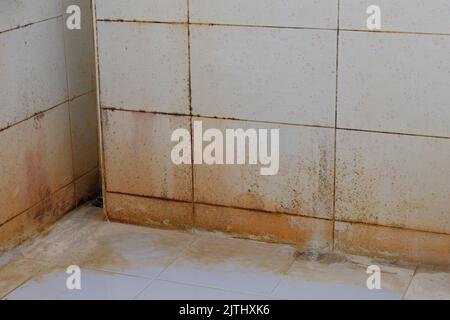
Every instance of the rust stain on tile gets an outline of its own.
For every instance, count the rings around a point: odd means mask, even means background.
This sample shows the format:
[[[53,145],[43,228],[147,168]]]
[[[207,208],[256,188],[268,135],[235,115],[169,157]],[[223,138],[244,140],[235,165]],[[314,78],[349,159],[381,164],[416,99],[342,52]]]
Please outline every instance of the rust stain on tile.
[[[106,193],[105,196],[107,199],[107,208],[108,217],[112,220],[135,224],[160,228],[177,229],[191,229],[193,224],[192,217],[192,203],[167,200],[161,199],[140,197],[113,193]]]
[[[235,236],[270,242],[293,244],[303,249],[313,249],[326,252],[331,250],[332,234],[332,221],[276,213],[272,213],[249,210],[215,206],[211,205],[195,204],[195,227],[201,229],[229,233]]]
[[[335,248],[338,252],[392,259],[409,261],[434,265],[450,266],[450,235],[441,234],[380,226],[356,223],[336,222],[335,244]]]

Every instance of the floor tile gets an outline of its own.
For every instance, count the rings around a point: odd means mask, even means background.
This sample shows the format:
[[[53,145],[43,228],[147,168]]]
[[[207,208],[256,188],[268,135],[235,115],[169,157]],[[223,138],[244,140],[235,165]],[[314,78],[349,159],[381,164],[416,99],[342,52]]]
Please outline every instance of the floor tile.
[[[76,219],[71,218],[64,219],[38,237],[22,245],[20,248],[21,253],[27,258],[46,261],[63,266],[67,266],[73,264],[79,264],[82,259],[91,248],[96,246],[95,237],[98,231],[104,224],[103,222],[93,221],[85,219]]]
[[[32,279],[6,297],[9,300],[65,300],[69,300],[116,299],[124,299],[128,300],[133,298],[149,284],[150,280],[135,277],[103,272],[81,269],[81,290],[71,290],[67,289],[66,282],[69,276],[62,268],[55,271],[38,276]]]
[[[172,263],[179,256],[186,250],[187,246],[196,239],[192,234],[174,231],[166,231],[116,223],[105,224],[98,232],[95,239],[95,244],[88,251],[84,257],[82,265],[92,269],[111,271],[115,271],[121,273],[149,278],[154,278]]]
[[[160,279],[192,284],[203,285],[228,290],[236,290],[240,292],[266,294],[270,293],[278,282],[282,274],[287,271],[294,258],[294,249],[286,246],[273,245],[246,240],[215,237],[204,237],[192,245],[188,253],[178,259],[160,275]]]
[[[0,299],[5,296],[10,292],[20,286],[29,279],[41,271],[43,268],[48,267],[47,263],[24,259],[19,260],[14,260],[0,268]]]
[[[415,275],[405,296],[405,299],[410,300],[450,300],[450,270],[445,271],[443,270],[436,270],[423,268],[419,268],[419,269]]]
[[[150,284],[151,285],[142,292],[136,299],[141,300],[163,300],[167,299],[182,300],[252,300],[267,299],[266,297],[262,296],[246,294],[199,286],[190,285],[166,281],[156,280]]]
[[[380,299],[401,299],[408,286],[414,270],[404,268],[389,266],[378,265],[381,270],[381,289],[368,290],[366,282],[370,274],[365,273],[369,264],[360,264],[350,261],[346,257],[331,254],[318,256],[316,259],[309,259],[301,257],[295,262],[274,291],[273,295],[281,298],[294,299]]]

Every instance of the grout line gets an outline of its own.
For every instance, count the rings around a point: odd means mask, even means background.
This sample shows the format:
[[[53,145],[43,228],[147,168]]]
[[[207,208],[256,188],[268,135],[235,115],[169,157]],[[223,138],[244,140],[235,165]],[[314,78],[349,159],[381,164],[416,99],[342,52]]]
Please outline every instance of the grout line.
[[[23,286],[28,282],[33,279],[33,275],[29,275],[24,281],[20,282],[17,286],[12,289],[8,291],[4,295],[0,296],[0,300],[6,299],[7,297],[15,291]]]
[[[10,32],[16,30],[18,30],[24,28],[43,22],[49,21],[55,19],[61,18],[64,16],[61,14],[56,16],[55,16],[40,20],[22,25],[19,25],[15,27],[1,31],[0,30],[0,35],[4,33]]]
[[[98,165],[95,165],[97,166],[93,167],[74,179],[74,181],[78,181],[92,173],[99,170]]]
[[[33,115],[28,116],[25,118],[16,122],[10,124],[3,128],[0,128],[0,133],[9,129],[24,122],[34,118],[54,109],[81,97],[88,94],[93,93],[92,89],[91,91],[75,96],[69,100],[65,100],[59,103],[41,111],[31,114]]]
[[[194,282],[184,282],[177,280],[159,279],[155,279],[155,280],[163,282],[167,282],[169,283],[176,284],[184,286],[201,288],[215,290],[223,292],[236,294],[247,295],[263,298],[274,298],[274,297],[257,292],[250,291],[241,291],[237,289],[230,289],[212,285],[208,284],[202,284]]]
[[[66,184],[58,189],[54,191],[48,196],[41,199],[24,210],[15,215],[0,223],[0,228],[2,227],[16,218],[39,205],[43,202],[49,200],[57,193],[63,190],[72,184],[74,184],[74,181],[70,181],[70,182]],[[70,212],[73,208],[70,210],[66,212]],[[75,197],[75,191],[74,193],[74,199]]]
[[[143,289],[138,291],[131,299],[132,300],[136,300],[136,298],[140,295],[146,290],[150,287],[150,285],[154,283],[154,282],[159,279],[155,278],[153,280],[152,278],[149,282]]]
[[[126,19],[110,19],[106,18],[96,19],[100,22],[121,23],[159,24],[186,25],[188,24],[195,26],[224,27],[258,28],[274,29],[307,30],[330,31],[336,31],[338,30],[348,32],[354,32],[377,33],[388,34],[411,35],[427,35],[450,36],[450,33],[434,32],[422,32],[404,31],[382,30],[370,30],[360,29],[342,28],[336,27],[338,28],[314,27],[286,26],[267,25],[249,24],[218,23],[210,22],[190,22],[188,17],[188,22],[180,21],[168,21],[148,20]]]
[[[425,134],[420,134],[400,132],[395,132],[376,130],[362,129],[354,128],[350,128],[335,126],[336,123],[331,126],[323,125],[307,124],[282,122],[261,120],[255,120],[235,118],[231,117],[215,116],[210,116],[197,114],[193,114],[192,117],[197,118],[201,118],[215,120],[225,120],[246,122],[266,124],[275,125],[280,125],[300,127],[314,128],[333,129],[345,131],[350,131],[371,133],[384,134],[418,137],[441,139],[445,139],[450,140],[450,136],[431,135]],[[167,112],[155,111],[134,110],[125,108],[109,107],[101,107],[102,110],[111,111],[142,113],[157,115],[163,115],[185,117],[190,117],[190,114],[184,114]],[[337,116],[335,120],[337,120]]]
[[[450,33],[428,32],[420,32],[402,31],[382,30],[371,30],[357,29],[353,29],[341,28],[340,31],[349,32],[360,32],[369,33],[386,34],[407,35],[415,35],[436,36],[450,36]]]
[[[398,229],[406,231],[412,231],[435,234],[439,235],[450,236],[450,234],[444,232],[440,232],[403,227],[370,223],[340,219],[333,220],[332,218],[327,218],[310,216],[285,212],[272,211],[261,209],[248,208],[235,206],[224,205],[199,201],[195,201],[194,204],[197,205],[213,206],[216,207],[232,209],[255,212],[265,213],[272,214],[278,214],[309,219],[313,219],[331,222],[335,221],[336,222],[355,224],[371,226],[376,227],[382,227],[389,228]],[[115,194],[133,197],[154,199],[172,202],[177,202],[189,204],[193,202],[190,201],[158,197],[154,196],[134,194],[112,191],[107,191],[107,193]]]
[[[76,208],[78,205],[76,197],[77,193],[76,194],[75,180],[76,182],[75,173],[75,167],[73,135],[73,129],[71,115],[71,106],[70,102],[72,101],[70,98],[69,78],[68,71],[66,41],[66,29],[65,20],[63,14],[62,24],[62,28],[64,51],[65,76],[66,80],[67,99],[68,103],[67,102],[67,107],[69,126],[70,140],[70,144],[72,168],[72,177],[74,184],[74,200]]]
[[[407,287],[405,290],[401,300],[405,300],[405,298],[408,292],[414,278],[418,270],[418,266],[416,266],[418,265],[414,266],[414,270],[413,275],[412,275]]]
[[[146,287],[135,296],[133,297],[133,301],[134,300],[143,292],[154,282],[157,280],[161,281],[159,278],[163,272],[164,272],[172,265],[178,260],[181,258],[182,251],[181,253],[175,257],[172,262],[165,266],[154,278]],[[186,249],[187,251],[197,240],[199,240],[194,238],[186,247],[181,249],[181,251]]]
[[[6,127],[0,129],[0,133],[18,125],[22,123],[32,119],[36,117],[40,116],[47,112],[57,108],[69,102],[68,100],[65,100],[61,102],[44,110],[34,113],[31,115],[21,120],[6,126]]]
[[[297,126],[317,128],[334,129],[334,126],[319,125],[303,124],[290,123],[282,122],[259,120],[242,119],[230,117],[215,116],[211,116],[196,114],[191,115],[195,118],[202,118],[216,120],[225,120],[246,122],[261,123],[277,125],[282,125]],[[185,114],[166,112],[156,111],[152,111],[136,110],[124,108],[110,107],[101,107],[102,110],[112,111],[112,112],[116,111],[127,112],[140,113],[144,113],[158,115],[165,115],[174,116],[187,117],[192,116],[189,114]]]
[[[403,136],[420,137],[427,138],[442,139],[450,139],[450,136],[430,135],[424,134],[406,133],[385,131],[377,130],[361,129],[353,128],[337,127],[338,130],[347,131],[363,132],[368,133],[376,133],[380,134],[399,135]]]
[[[101,90],[100,69],[98,43],[98,29],[96,17],[96,0],[91,0],[92,17],[93,21],[94,51],[94,58],[95,60],[94,64],[95,74],[96,88],[97,110],[97,121],[98,143],[98,148],[99,164],[102,188],[103,210],[103,214],[106,219],[106,222],[110,220],[108,215],[107,206],[107,199],[106,194],[107,186],[106,179],[105,156],[105,152],[103,142],[103,127],[102,122],[103,122],[101,106]]]
[[[367,222],[357,221],[346,220],[342,219],[339,219],[335,221],[337,222],[351,224],[361,225],[375,227],[387,228],[403,230],[404,231],[410,231],[426,233],[437,235],[449,236],[450,238],[450,233],[440,232],[437,231],[423,230],[412,228],[396,226],[392,225],[376,224]]]
[[[187,8],[187,31],[188,53],[188,79],[189,101],[190,128],[191,134],[191,186],[192,208],[192,226],[194,229],[195,223],[195,177],[194,154],[194,143],[193,124],[193,120],[192,97],[192,83],[191,60],[191,48],[190,25],[190,0],[186,0]]]
[[[128,196],[142,198],[146,198],[158,200],[162,200],[166,201],[183,203],[190,204],[193,202],[189,200],[184,200],[167,198],[155,196],[139,194],[135,194],[117,191],[114,191],[106,190],[106,193]]]
[[[296,260],[295,256],[294,256],[291,262],[287,268],[286,267],[286,271],[281,274],[279,279],[278,280],[276,284],[270,293],[270,296],[272,296],[281,283],[281,282],[286,275],[287,277],[288,272],[291,270],[297,259]]]
[[[74,184],[75,200],[76,208],[78,208],[82,206],[87,202],[85,201],[79,202],[78,195],[77,182],[82,181],[80,180],[95,172],[98,172],[99,170],[98,163],[96,166],[90,169],[78,177],[74,177]]]
[[[336,187],[337,155],[337,128],[338,106],[338,101],[339,67],[339,38],[340,8],[340,1],[338,0],[337,3],[337,16],[336,49],[336,79],[335,83],[336,87],[335,102],[335,113],[334,136],[334,150],[333,161],[334,165],[333,172],[333,213],[332,211],[333,217],[333,223],[332,242],[332,246],[331,251],[334,252],[335,248],[335,236],[336,208]]]

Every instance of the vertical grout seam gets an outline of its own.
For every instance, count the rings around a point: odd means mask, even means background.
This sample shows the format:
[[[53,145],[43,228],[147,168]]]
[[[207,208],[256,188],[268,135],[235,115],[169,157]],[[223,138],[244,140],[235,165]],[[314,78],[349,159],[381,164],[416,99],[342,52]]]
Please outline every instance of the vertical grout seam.
[[[73,149],[73,131],[71,115],[71,102],[70,98],[69,77],[69,73],[67,61],[66,31],[65,20],[64,8],[62,8],[62,24],[63,46],[64,55],[65,77],[66,82],[67,104],[67,108],[69,124],[70,138],[71,162],[72,160],[72,181],[74,185],[74,190],[73,199],[76,207],[78,207],[77,192],[75,181],[76,181],[75,174],[74,147]]]
[[[332,247],[332,252],[336,251],[335,250],[335,246],[336,214],[336,180],[337,158],[337,128],[338,106],[338,84],[339,62],[339,46],[340,24],[340,0],[337,0],[337,17],[336,40],[336,79],[335,84],[336,84],[335,107],[335,112],[334,135],[334,156],[333,163],[334,161],[333,176],[333,214]]]
[[[193,157],[194,153],[193,146],[193,123],[192,100],[192,87],[191,82],[192,84],[191,73],[191,52],[190,29],[190,1],[186,0],[187,12],[187,40],[188,50],[187,54],[188,64],[188,92],[190,124],[191,138],[191,186],[192,208],[192,230],[195,225],[195,190],[194,192],[195,184],[194,164]]]
[[[91,0],[91,6],[93,26],[94,44],[94,64],[95,82],[96,88],[97,110],[97,128],[99,152],[99,164],[101,176],[102,191],[103,209],[103,214],[107,221],[109,221],[109,218],[107,208],[107,192],[106,177],[105,158],[103,140],[103,133],[102,116],[100,100],[101,100],[100,75],[99,53],[98,46],[98,27],[96,17],[96,0]]]

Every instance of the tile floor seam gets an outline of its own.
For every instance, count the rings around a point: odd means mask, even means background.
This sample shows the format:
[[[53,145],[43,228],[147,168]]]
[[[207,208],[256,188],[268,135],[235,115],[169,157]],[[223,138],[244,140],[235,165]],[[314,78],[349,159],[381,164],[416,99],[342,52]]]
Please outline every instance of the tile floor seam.
[[[157,280],[159,279],[155,278],[149,282],[145,287],[129,300],[136,300],[136,298],[137,298],[148,288],[156,281],[159,281]]]
[[[182,252],[180,252],[180,256],[175,257],[172,262],[167,265],[151,280],[145,288],[141,290],[138,294],[134,296],[131,300],[134,300],[141,294],[149,287],[150,287],[152,283],[159,280],[160,281],[164,281],[159,279],[159,276],[165,271],[181,257]],[[187,249],[195,242],[200,239],[193,239],[185,248]]]
[[[23,286],[28,282],[33,279],[36,275],[29,275],[25,280],[20,283],[13,289],[9,291],[4,295],[2,296],[0,296],[0,300],[7,299],[7,297],[15,291]],[[41,272],[46,268],[42,266],[37,268],[36,273],[40,275],[42,273]],[[13,260],[16,261],[23,260],[27,260],[39,262],[46,262],[33,259],[25,258],[21,258],[23,259]],[[10,261],[7,265],[4,266],[5,267],[14,261]],[[0,272],[2,268],[4,267],[0,268],[0,269]]]
[[[267,298],[271,298],[271,296],[269,295],[265,295],[257,293],[252,292],[248,292],[236,290],[217,287],[212,286],[208,285],[198,284],[186,283],[178,281],[173,280],[159,279],[155,279],[155,281],[167,282],[169,283],[182,285],[187,286],[191,286],[201,288],[217,290],[223,292],[232,293],[236,293],[246,295],[250,295]]]
[[[15,291],[24,285],[33,278],[33,276],[29,276],[27,279],[22,282],[17,286],[11,290],[6,293],[5,295],[1,296],[0,295],[0,300],[4,300],[5,298],[7,301],[7,297]]]
[[[280,276],[280,278],[273,289],[272,290],[270,294],[274,294],[276,290],[285,276],[286,276],[293,267],[297,259],[294,257],[293,261],[291,263],[284,273]]]
[[[405,300],[407,294],[413,281],[418,269],[418,266],[416,266],[413,273],[405,290],[402,296],[401,300]]]
[[[235,289],[233,289],[225,288],[201,282],[189,282],[177,281],[164,278],[157,278],[159,279],[155,279],[155,280],[173,283],[187,286],[191,286],[205,288],[218,290],[226,292],[238,293],[246,295],[250,295],[266,297],[271,297],[269,293],[267,294],[255,291],[242,291]]]

